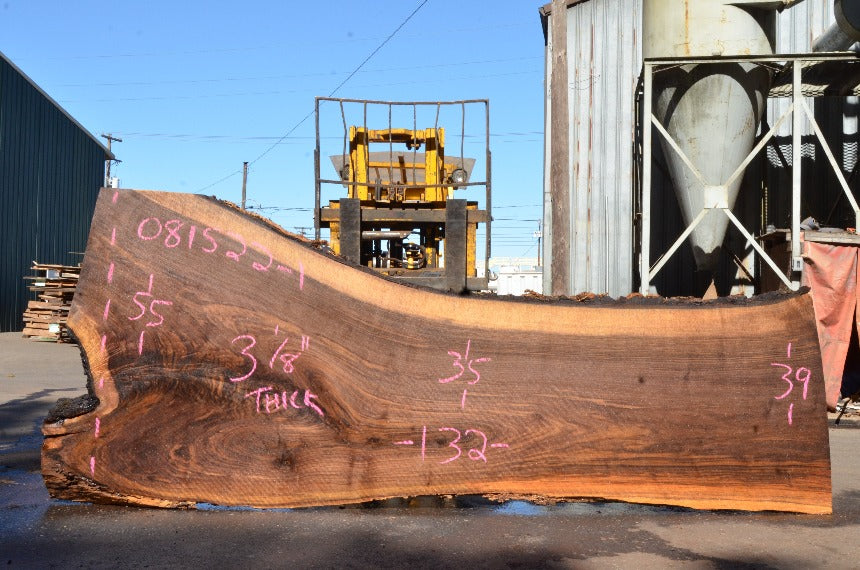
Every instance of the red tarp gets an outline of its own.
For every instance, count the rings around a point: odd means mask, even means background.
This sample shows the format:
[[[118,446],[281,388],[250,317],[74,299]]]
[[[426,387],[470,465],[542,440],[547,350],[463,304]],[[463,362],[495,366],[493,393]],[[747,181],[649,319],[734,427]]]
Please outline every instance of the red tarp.
[[[805,242],[805,259],[807,266],[804,272],[804,283],[811,288],[821,351],[828,409],[835,409],[840,393],[845,363],[853,328],[860,319],[858,312],[858,279],[860,248],[852,246]]]

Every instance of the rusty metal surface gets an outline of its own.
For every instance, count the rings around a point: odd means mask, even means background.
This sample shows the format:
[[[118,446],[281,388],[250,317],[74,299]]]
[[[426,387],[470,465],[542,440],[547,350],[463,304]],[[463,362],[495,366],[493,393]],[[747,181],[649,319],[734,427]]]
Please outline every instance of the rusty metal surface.
[[[553,103],[550,89],[546,93],[544,208],[544,291],[550,291],[553,229],[549,214],[552,190],[549,168],[553,161],[551,143],[557,136],[569,140],[570,164],[569,179],[570,273],[570,295],[586,291],[619,296],[631,293],[633,286],[633,183],[634,101],[637,82],[642,63],[641,44],[641,0],[591,0],[567,3],[567,72],[568,128],[553,130],[549,122]],[[547,51],[546,84],[549,88],[554,54],[551,45]],[[556,17],[545,10],[544,21]]]

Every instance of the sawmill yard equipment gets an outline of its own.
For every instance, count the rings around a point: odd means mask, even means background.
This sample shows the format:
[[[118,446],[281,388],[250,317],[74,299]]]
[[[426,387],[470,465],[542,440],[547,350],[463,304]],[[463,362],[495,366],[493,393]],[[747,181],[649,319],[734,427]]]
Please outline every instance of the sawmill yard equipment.
[[[323,227],[329,229],[329,243],[335,253],[356,264],[368,267],[398,280],[456,292],[487,289],[486,271],[478,272],[479,224],[485,224],[483,269],[487,267],[490,250],[490,191],[489,104],[487,100],[422,103],[316,98],[315,204],[315,229],[317,240]],[[340,153],[331,155],[330,160],[339,179],[323,179],[320,172],[321,140],[321,103],[339,110],[338,123],[343,132],[339,139]],[[477,159],[463,156],[466,139],[482,142],[486,177],[482,182],[471,180]],[[459,154],[446,153],[446,130],[438,123],[444,108],[447,118],[454,110],[461,128],[453,137],[459,144]],[[325,208],[321,206],[323,185],[346,188],[347,195],[330,200]],[[456,197],[474,187],[484,187],[486,209],[480,209],[477,201]],[[484,133],[466,133],[473,117],[466,110],[477,106],[483,107],[477,125]],[[348,111],[359,109],[353,125]],[[401,126],[394,126],[395,109]],[[402,128],[405,122],[412,128]]]

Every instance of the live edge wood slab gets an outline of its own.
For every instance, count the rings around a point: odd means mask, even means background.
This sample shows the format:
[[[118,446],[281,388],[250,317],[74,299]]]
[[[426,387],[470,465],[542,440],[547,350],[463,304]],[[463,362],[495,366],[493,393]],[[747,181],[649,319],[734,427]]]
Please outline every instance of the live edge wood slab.
[[[822,373],[811,300],[806,294],[748,303],[694,304],[634,301],[592,305],[565,301],[530,302],[452,295],[396,284],[324,254],[225,203],[198,195],[103,189],[99,197],[69,323],[80,342],[91,396],[51,414],[44,425],[43,476],[52,495],[62,499],[189,508],[200,502],[261,507],[294,507],[351,503],[390,497],[444,494],[479,494],[547,500],[591,498],[714,509],[779,510],[824,514],[831,511],[830,465]]]

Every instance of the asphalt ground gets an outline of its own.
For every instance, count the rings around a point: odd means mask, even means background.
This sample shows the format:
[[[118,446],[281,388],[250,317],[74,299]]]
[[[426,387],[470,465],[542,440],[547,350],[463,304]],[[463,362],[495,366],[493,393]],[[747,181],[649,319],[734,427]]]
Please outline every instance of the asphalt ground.
[[[29,568],[202,567],[217,566],[267,568],[520,568],[860,568],[860,420],[855,415],[830,428],[834,513],[825,517],[776,513],[717,512],[612,503],[573,503],[547,507],[523,502],[493,503],[474,497],[446,501],[430,498],[342,508],[260,510],[218,509],[182,511],[80,504],[50,499],[39,472],[42,419],[58,398],[84,394],[85,380],[77,346],[31,342],[16,333],[0,333],[0,565]]]

